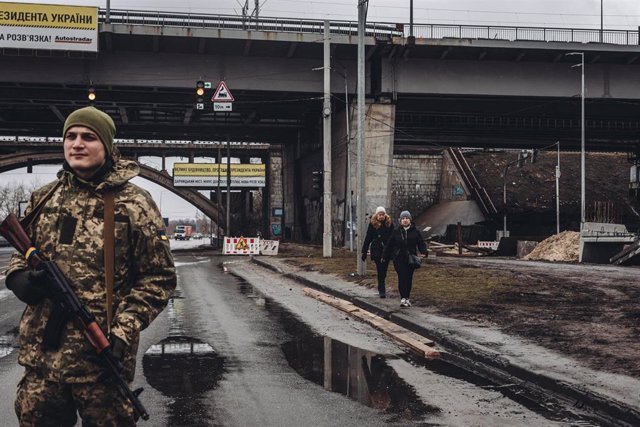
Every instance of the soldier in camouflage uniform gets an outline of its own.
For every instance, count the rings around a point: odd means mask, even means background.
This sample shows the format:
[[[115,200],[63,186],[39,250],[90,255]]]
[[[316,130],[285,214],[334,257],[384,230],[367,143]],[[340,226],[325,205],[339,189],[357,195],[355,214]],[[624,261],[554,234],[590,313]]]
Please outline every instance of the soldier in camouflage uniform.
[[[115,125],[108,115],[92,107],[75,110],[66,120],[63,131],[65,162],[57,180],[35,191],[31,197],[27,213],[45,199],[41,212],[26,230],[43,256],[56,261],[81,300],[96,317],[97,322],[108,334],[114,353],[122,359],[127,380],[133,381],[140,332],[163,310],[176,284],[175,269],[161,216],[149,193],[128,181],[140,173],[136,162],[122,160],[113,144]],[[48,298],[46,278],[41,272],[28,271],[24,257],[17,253],[12,259],[7,273],[6,284],[19,298],[28,304],[20,321],[20,340],[19,363],[25,367],[25,374],[19,385],[15,407],[21,426],[42,425],[71,426],[75,424],[78,411],[85,425],[126,426],[135,424],[133,410],[129,402],[121,397],[111,381],[105,380],[104,369],[96,360],[94,351],[80,331],[70,322],[65,323],[59,349],[43,349],[43,333],[53,307],[52,299]],[[107,325],[103,238],[104,205],[103,194],[107,190],[115,193],[115,235],[114,282],[111,326]],[[44,198],[55,185],[53,192]]]

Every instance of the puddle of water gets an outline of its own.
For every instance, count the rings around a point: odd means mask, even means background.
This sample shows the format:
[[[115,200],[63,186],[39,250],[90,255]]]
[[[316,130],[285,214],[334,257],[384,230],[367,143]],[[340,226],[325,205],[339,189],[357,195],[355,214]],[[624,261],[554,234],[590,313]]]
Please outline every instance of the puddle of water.
[[[171,336],[152,346],[146,351],[143,360],[143,368],[149,384],[166,396],[181,399],[192,399],[195,395],[202,394],[215,388],[222,375],[224,363],[223,358],[216,353],[212,346],[196,338],[184,336]]]
[[[311,336],[284,343],[281,347],[289,364],[303,377],[320,385],[328,390],[340,393],[363,404],[394,415],[399,419],[414,420],[422,419],[427,415],[438,413],[438,408],[422,402],[412,387],[405,383],[387,363],[385,357],[344,343],[327,337]]]
[[[281,347],[290,366],[306,379],[322,386],[328,390],[341,393],[364,404],[395,415],[394,419],[398,421],[422,419],[427,415],[439,412],[439,408],[423,403],[410,385],[405,383],[386,362],[385,357],[346,344],[329,338],[315,335],[311,329],[291,313],[269,298],[265,297],[246,282],[239,282],[239,292],[265,308],[270,315],[293,340],[285,343]],[[577,425],[598,425],[594,418],[569,411],[544,395],[532,395],[516,384],[501,385],[458,366],[453,360],[437,360],[416,359],[407,355],[408,362],[421,366],[440,375],[464,381],[486,389],[494,389],[509,399],[550,420],[562,422],[569,420]]]
[[[290,366],[304,378],[322,386],[328,390],[340,393],[363,404],[383,411],[400,420],[422,420],[426,415],[439,412],[438,408],[423,403],[417,395],[412,387],[405,383],[387,363],[385,357],[344,343],[330,338],[316,335],[309,327],[280,305],[257,291],[247,282],[239,282],[239,292],[251,299],[259,306],[264,307],[272,318],[279,323],[283,330],[294,339],[281,345],[284,355]]]
[[[144,374],[148,384],[172,400],[169,404],[169,425],[204,425],[212,421],[212,416],[208,412],[209,407],[205,399],[205,394],[209,391],[216,388],[224,372],[224,358],[217,354],[211,345],[197,338],[186,335],[184,317],[186,307],[184,298],[181,290],[177,289],[167,306],[169,323],[169,333],[167,338],[152,346],[145,352],[142,363]]]

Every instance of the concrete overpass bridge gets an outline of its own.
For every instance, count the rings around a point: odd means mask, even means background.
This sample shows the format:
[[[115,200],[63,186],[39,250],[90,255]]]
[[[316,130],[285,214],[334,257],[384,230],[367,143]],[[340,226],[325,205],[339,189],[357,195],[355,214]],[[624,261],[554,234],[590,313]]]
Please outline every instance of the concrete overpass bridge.
[[[257,22],[244,22],[239,17],[146,12],[112,11],[109,17],[101,10],[99,53],[3,49],[0,56],[0,134],[58,136],[67,113],[85,104],[88,86],[96,86],[96,106],[114,116],[120,138],[159,140],[226,140],[269,143],[269,170],[273,180],[267,203],[268,225],[281,220],[284,226],[301,227],[312,222],[320,196],[311,189],[310,172],[322,169],[322,73],[313,70],[323,65],[322,21],[264,18]],[[572,68],[576,59],[565,55],[576,50],[585,54],[587,149],[602,151],[634,151],[640,140],[640,88],[638,32],[472,26],[414,25],[415,39],[408,37],[408,25],[392,23],[368,24],[366,43],[367,76],[366,163],[368,208],[396,200],[391,178],[398,155],[426,155],[446,147],[514,148],[545,147],[560,139],[563,149],[578,149],[580,141],[580,68]],[[355,188],[355,178],[349,181],[347,170],[355,171],[354,137],[348,138],[345,107],[352,107],[356,85],[356,23],[331,21],[332,107],[332,190],[336,204],[334,217],[346,219],[349,189]],[[205,110],[195,110],[195,81],[226,82],[236,98],[232,112],[214,112],[209,104]],[[284,218],[273,218],[271,209],[284,208]]]
[[[104,10],[101,14],[99,53],[89,53],[3,49],[0,61],[0,133],[57,135],[65,116],[76,107],[86,104],[86,90],[91,83],[98,89],[96,105],[114,115],[122,137],[160,139],[226,139],[291,144],[317,142],[321,120],[322,73],[312,70],[322,65],[322,21],[267,18],[248,23],[235,16],[122,11],[111,11],[108,21]],[[399,145],[506,147],[532,148],[560,140],[576,148],[580,133],[580,69],[571,68],[576,59],[564,55],[575,50],[586,53],[587,141],[590,148],[601,150],[624,150],[638,142],[640,82],[637,71],[640,54],[637,31],[587,30],[414,24],[415,43],[407,37],[408,24],[374,23],[368,25],[366,41],[368,99],[373,103],[390,103],[393,121],[386,121]],[[345,82],[350,105],[356,88],[356,22],[331,22],[332,83],[334,120],[339,120],[345,104]],[[232,113],[214,113],[210,105],[204,111],[194,110],[194,84],[200,79],[216,83],[224,78],[236,98]]]

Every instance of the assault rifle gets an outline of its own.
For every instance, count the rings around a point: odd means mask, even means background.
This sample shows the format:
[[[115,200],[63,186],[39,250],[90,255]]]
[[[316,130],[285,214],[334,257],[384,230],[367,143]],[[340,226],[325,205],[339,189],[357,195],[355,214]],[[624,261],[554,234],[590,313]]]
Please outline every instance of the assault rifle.
[[[54,261],[44,259],[32,244],[30,239],[15,214],[10,214],[0,225],[0,235],[4,236],[13,247],[25,256],[29,267],[35,270],[44,270],[49,280],[51,293],[56,304],[60,306],[86,338],[94,349],[99,358],[107,369],[120,394],[132,404],[136,416],[148,421],[149,415],[138,397],[142,391],[142,387],[132,392],[122,374],[123,368],[121,361],[114,356],[109,341],[97,322],[95,317],[79,299],[68,280]]]

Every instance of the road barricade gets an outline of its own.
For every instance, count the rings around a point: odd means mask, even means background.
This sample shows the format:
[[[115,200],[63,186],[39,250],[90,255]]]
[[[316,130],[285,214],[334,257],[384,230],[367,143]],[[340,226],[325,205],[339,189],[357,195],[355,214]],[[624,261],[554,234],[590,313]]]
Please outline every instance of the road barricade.
[[[263,255],[274,256],[278,254],[279,244],[279,240],[274,240],[260,239],[260,254]]]
[[[225,237],[223,248],[223,254],[228,255],[258,255],[260,250],[260,238],[256,237],[245,237],[242,236],[238,237]]]
[[[499,241],[478,241],[476,245],[480,248],[485,248],[494,250],[494,251],[498,249],[499,243]]]

